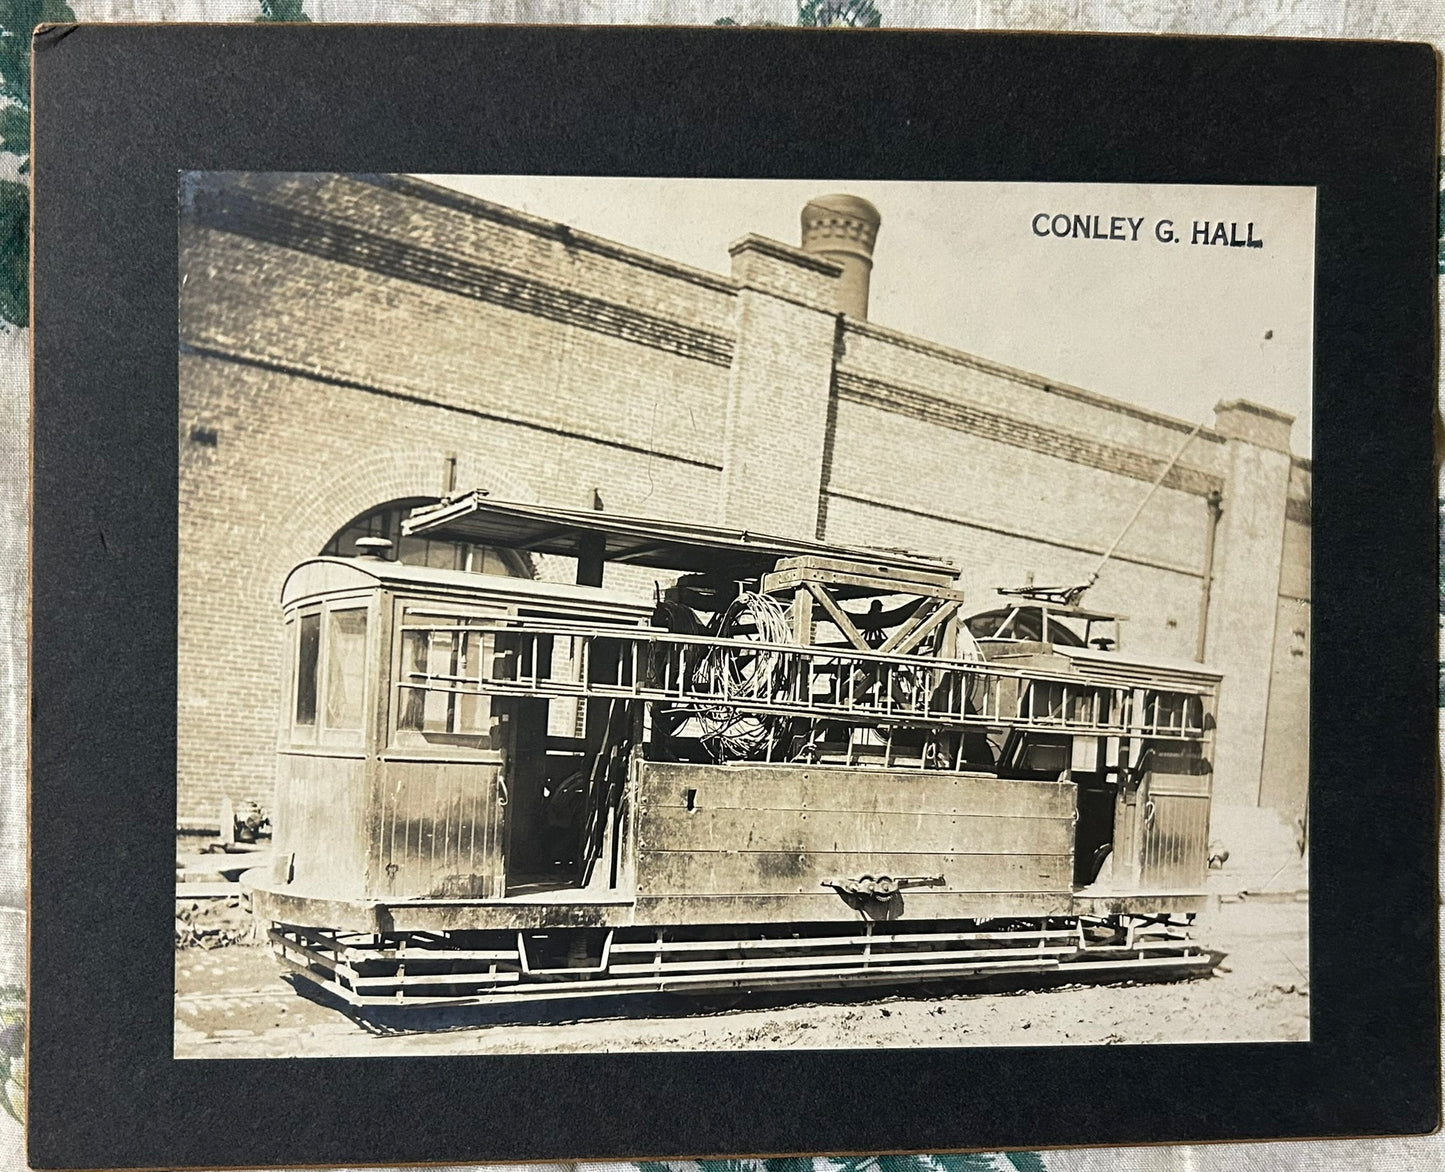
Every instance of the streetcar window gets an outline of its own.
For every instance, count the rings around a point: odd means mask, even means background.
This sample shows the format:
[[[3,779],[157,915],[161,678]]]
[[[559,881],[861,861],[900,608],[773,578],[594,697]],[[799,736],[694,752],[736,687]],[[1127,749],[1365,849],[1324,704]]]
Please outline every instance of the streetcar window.
[[[360,730],[362,726],[367,617],[365,608],[332,609],[328,616],[326,669],[326,727],[337,730]]]
[[[449,632],[405,631],[402,640],[402,700],[397,727],[405,730],[435,732],[451,731],[446,727],[450,696],[448,692],[427,687],[448,668],[452,643]]]
[[[1036,680],[1029,683],[1023,697],[1022,711],[1028,718],[1039,721],[1062,719],[1065,714],[1066,686],[1060,682],[1044,680]]]
[[[1202,702],[1199,697],[1191,694],[1158,691],[1146,693],[1145,724],[1155,731],[1163,733],[1197,734],[1203,730],[1203,717]]]
[[[1020,759],[1020,769],[1027,773],[1059,774],[1070,766],[1071,746],[1062,739],[1055,740],[1034,740],[1026,745]]]
[[[481,737],[489,732],[490,708],[488,697],[478,693],[479,682],[492,674],[485,660],[485,640],[482,632],[466,630],[464,619],[455,619],[446,627],[405,629],[402,634],[399,663],[397,731],[448,736]]]
[[[1107,723],[1109,718],[1109,694],[1101,690],[1085,689],[1081,688],[1071,692],[1069,718],[1072,722],[1084,725]]]
[[[317,683],[320,649],[320,613],[304,615],[300,619],[296,685],[295,725],[305,727],[314,727],[316,722],[318,689]]]

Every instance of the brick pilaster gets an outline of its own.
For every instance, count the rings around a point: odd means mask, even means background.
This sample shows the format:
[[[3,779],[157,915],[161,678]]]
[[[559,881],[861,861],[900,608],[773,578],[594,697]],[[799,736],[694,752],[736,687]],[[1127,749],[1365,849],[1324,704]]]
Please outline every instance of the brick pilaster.
[[[843,271],[839,264],[768,239],[749,235],[731,246],[734,278],[739,286],[736,302],[736,339],[730,375],[723,452],[722,488],[718,516],[721,524],[785,536],[813,538],[817,532],[836,337],[835,286]]]
[[[1246,401],[1234,400],[1216,406],[1216,430],[1226,437],[1229,457],[1223,516],[1220,523],[1205,659],[1223,672],[1215,753],[1214,791],[1217,802],[1255,806],[1259,801],[1272,662],[1269,650],[1274,647],[1291,465],[1289,438],[1293,417]]]

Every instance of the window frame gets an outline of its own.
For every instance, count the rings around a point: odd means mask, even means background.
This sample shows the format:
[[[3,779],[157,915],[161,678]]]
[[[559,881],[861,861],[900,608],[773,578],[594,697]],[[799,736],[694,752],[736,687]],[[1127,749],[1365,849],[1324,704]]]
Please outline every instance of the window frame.
[[[399,596],[393,599],[389,669],[385,683],[387,691],[387,713],[383,754],[393,758],[495,758],[501,751],[499,725],[502,718],[491,710],[492,696],[479,696],[488,704],[487,733],[427,732],[423,730],[402,728],[400,724],[404,692],[416,686],[402,683],[405,636],[408,631],[444,624],[448,620],[484,620],[504,617],[511,612],[505,607],[468,605]],[[484,655],[493,644],[483,641]],[[418,620],[440,620],[432,623]]]
[[[286,642],[286,704],[282,724],[282,737],[284,745],[297,749],[348,749],[360,752],[366,745],[369,727],[374,719],[377,613],[374,592],[350,593],[306,602],[295,607],[286,617],[288,636]],[[332,664],[331,615],[338,611],[361,611],[365,625],[360,675],[361,692],[359,724],[355,727],[333,728],[328,721],[327,692]],[[300,660],[300,633],[303,620],[315,616],[319,621],[319,639],[316,670],[316,717],[313,724],[304,725],[297,722],[297,704],[301,683]]]
[[[302,632],[307,619],[316,618],[318,626],[315,677],[318,698],[324,654],[324,623],[321,603],[299,606],[293,613],[294,636],[291,641],[289,674],[291,683],[288,693],[286,716],[289,743],[293,745],[313,745],[318,743],[321,714],[318,707],[312,722],[304,725],[298,720],[298,706],[303,677],[300,661]]]
[[[284,749],[293,742],[296,680],[299,652],[299,610],[290,610],[284,616],[281,656],[281,672],[276,736],[279,749]]]
[[[371,679],[376,673],[372,642],[375,610],[368,598],[328,599],[323,609],[322,663],[318,675],[318,724],[320,744],[350,746],[364,744],[373,693]],[[361,689],[358,720],[355,726],[331,727],[328,713],[333,655],[332,623],[334,614],[360,611],[364,624],[359,679]]]

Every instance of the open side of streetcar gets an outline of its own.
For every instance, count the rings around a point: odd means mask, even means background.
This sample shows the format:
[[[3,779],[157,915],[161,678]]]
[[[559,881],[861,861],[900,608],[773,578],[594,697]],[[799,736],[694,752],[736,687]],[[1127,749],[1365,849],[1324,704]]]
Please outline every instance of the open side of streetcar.
[[[357,1006],[465,1004],[610,994],[880,985],[1015,972],[1117,977],[1207,973],[1218,959],[1190,937],[1187,922],[1204,907],[1216,674],[1202,666],[1131,659],[1094,631],[1110,621],[1065,599],[964,622],[952,564],[893,551],[853,549],[680,524],[498,502],[476,493],[413,514],[406,531],[576,558],[576,585],[399,565],[379,557],[311,559],[291,572],[281,598],[289,652],[280,736],[273,866],[245,877],[274,947],[297,971]],[[665,572],[652,605],[601,585],[605,561]]]

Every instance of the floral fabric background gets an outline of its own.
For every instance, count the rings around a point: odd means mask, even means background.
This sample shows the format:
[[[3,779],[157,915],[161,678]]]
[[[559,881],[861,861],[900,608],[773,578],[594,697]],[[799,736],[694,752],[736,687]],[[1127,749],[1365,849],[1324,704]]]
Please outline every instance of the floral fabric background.
[[[25,611],[27,531],[28,335],[27,299],[29,106],[29,29],[48,21],[370,21],[829,25],[906,28],[1006,29],[1408,39],[1431,42],[1445,51],[1445,5],[1438,0],[402,0],[69,0],[0,0],[0,599],[0,862],[0,1168],[23,1168],[23,1008],[25,960]],[[940,1172],[1222,1172],[1236,1169],[1337,1170],[1445,1170],[1445,1138],[1420,1138],[929,1156],[708,1161],[704,1163],[578,1165],[589,1172]],[[1445,213],[1442,209],[1441,273],[1445,275]]]

